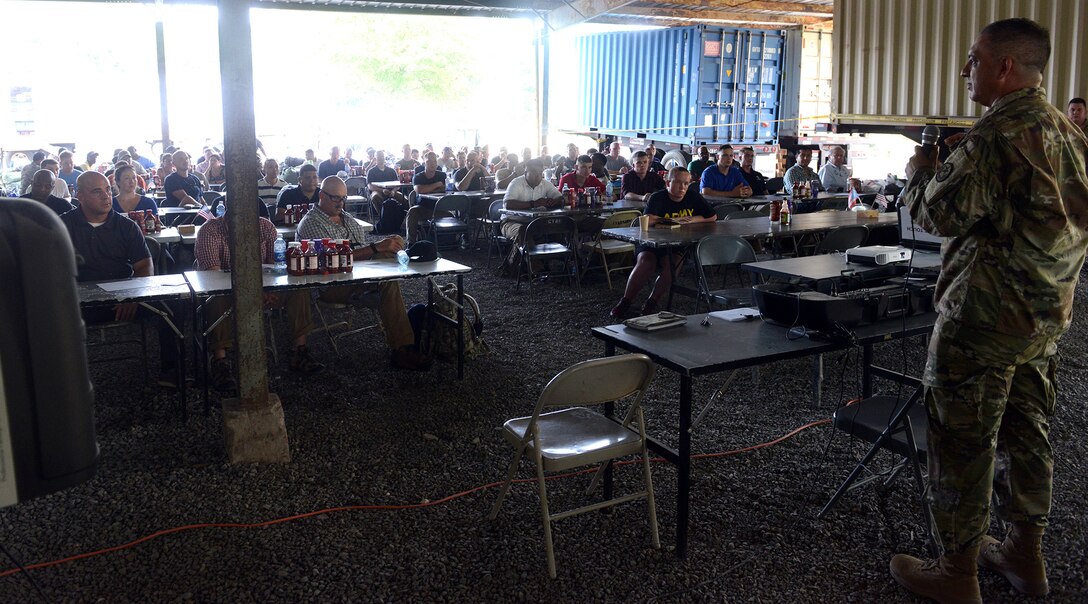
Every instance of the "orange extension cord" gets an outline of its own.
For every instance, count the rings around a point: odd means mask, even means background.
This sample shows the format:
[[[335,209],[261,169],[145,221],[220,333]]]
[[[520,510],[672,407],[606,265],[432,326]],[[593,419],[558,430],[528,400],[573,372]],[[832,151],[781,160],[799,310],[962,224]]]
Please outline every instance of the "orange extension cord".
[[[180,526],[157,531],[124,544],[83,553],[55,560],[26,565],[22,568],[28,570],[46,568],[127,549],[166,535],[197,529],[212,528],[238,528],[249,529],[266,527],[334,512],[366,510],[402,510],[426,508],[442,504],[483,490],[502,485],[505,481],[496,481],[438,499],[417,504],[397,505],[358,505],[334,507],[256,523],[203,523]],[[804,425],[772,441],[729,451],[694,455],[691,459],[706,459],[730,456],[752,451],[775,445],[789,439],[807,429],[829,423],[830,419],[824,419]],[[589,468],[584,470],[549,476],[546,480],[554,480],[594,472],[597,468]],[[23,569],[13,568],[0,573],[1,578],[19,573]],[[535,482],[535,478],[515,479],[514,483]],[[623,462],[616,462],[617,466],[636,463],[637,459]],[[651,458],[653,462],[665,461],[661,458]]]

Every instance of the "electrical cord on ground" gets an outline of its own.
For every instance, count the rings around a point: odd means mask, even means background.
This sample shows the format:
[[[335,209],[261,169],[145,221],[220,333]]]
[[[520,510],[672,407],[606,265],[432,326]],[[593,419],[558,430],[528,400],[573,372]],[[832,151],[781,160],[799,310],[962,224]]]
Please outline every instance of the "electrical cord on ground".
[[[42,602],[49,602],[35,578],[31,574],[26,572],[26,568],[22,564],[1,542],[0,544],[0,548],[6,556],[16,567],[15,571],[22,572],[29,582]]]
[[[160,530],[123,544],[82,553],[51,561],[22,565],[9,555],[16,567],[0,571],[0,579],[22,572],[30,578],[29,570],[41,569],[124,550],[167,535],[205,528],[238,528],[245,529],[262,528],[331,513],[347,511],[396,511],[427,508],[443,504],[485,490],[502,485],[505,481],[501,480],[478,486],[434,500],[427,500],[414,504],[384,505],[354,505],[333,507],[260,522],[245,523],[212,522],[183,525]],[[701,454],[690,456],[694,460],[719,458],[757,450],[778,444],[793,437],[807,429],[829,423],[831,420],[819,420],[801,426],[771,441],[728,451]],[[546,480],[556,480],[596,472],[596,466],[586,469],[548,476]],[[512,483],[535,483],[535,478],[514,479]],[[619,466],[642,462],[641,460],[629,460],[613,464]],[[666,461],[658,456],[649,460],[656,463]],[[31,581],[37,589],[37,582]]]

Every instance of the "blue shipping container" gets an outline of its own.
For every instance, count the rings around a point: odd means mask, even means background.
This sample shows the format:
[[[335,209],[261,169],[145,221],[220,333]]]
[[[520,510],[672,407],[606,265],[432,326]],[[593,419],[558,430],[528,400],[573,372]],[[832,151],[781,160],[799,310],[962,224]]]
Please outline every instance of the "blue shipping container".
[[[785,41],[784,32],[703,26],[691,26],[644,31],[602,34],[579,37],[579,130],[629,137],[645,135],[646,139],[690,145],[731,143],[776,144]]]

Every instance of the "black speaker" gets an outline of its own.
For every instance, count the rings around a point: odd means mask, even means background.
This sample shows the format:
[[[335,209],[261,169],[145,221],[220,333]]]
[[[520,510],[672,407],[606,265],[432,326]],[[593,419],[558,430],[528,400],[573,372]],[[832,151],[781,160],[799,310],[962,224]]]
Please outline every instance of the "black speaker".
[[[85,335],[77,291],[75,256],[67,231],[54,212],[35,200],[1,199],[0,204],[0,507],[72,487],[93,477],[99,453],[94,428],[93,406],[94,396],[87,369]]]

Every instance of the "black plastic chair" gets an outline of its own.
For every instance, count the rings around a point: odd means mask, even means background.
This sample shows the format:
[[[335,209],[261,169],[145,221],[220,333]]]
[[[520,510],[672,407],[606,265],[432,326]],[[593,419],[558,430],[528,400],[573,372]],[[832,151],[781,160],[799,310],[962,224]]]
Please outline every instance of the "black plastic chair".
[[[713,207],[717,216],[717,220],[723,220],[732,214],[744,211],[743,206],[733,203],[724,203]]]
[[[742,264],[756,261],[755,252],[750,243],[741,237],[725,235],[711,235],[702,239],[697,245],[695,256],[699,294],[697,298],[695,312],[699,313],[700,303],[705,300],[708,305],[708,310],[713,310],[716,303],[728,308],[753,305],[752,287],[724,288],[730,267],[738,271],[738,280],[743,282],[745,277],[738,267]],[[722,289],[712,289],[707,275],[708,269],[720,267],[722,275]]]
[[[779,177],[773,177],[775,178],[768,179],[766,183],[767,194],[773,194],[777,193],[782,190],[783,184],[783,178]]]
[[[487,242],[487,267],[490,268],[490,263],[492,256],[492,251],[497,247],[500,253],[511,243],[510,239],[504,236],[501,231],[502,213],[501,211],[504,207],[504,201],[500,199],[491,202],[488,209],[487,215],[481,219]]]
[[[835,252],[840,252],[863,245],[868,237],[869,233],[868,228],[862,225],[850,225],[836,228],[825,235],[817,245],[814,252],[817,255]]]
[[[425,227],[430,233],[431,238],[437,248],[439,245],[439,235],[452,235],[465,238],[471,233],[473,227],[467,222],[471,209],[471,200],[466,196],[454,194],[444,196],[436,202],[432,219],[424,223]]]
[[[743,210],[730,213],[725,216],[724,219],[738,219],[762,217],[768,216],[768,213],[762,210]]]
[[[551,216],[533,219],[524,229],[520,250],[521,256],[516,287],[519,290],[523,273],[528,277],[530,297],[532,292],[532,282],[535,277],[533,269],[533,261],[545,262],[555,259],[563,259],[563,265],[559,272],[543,273],[547,275],[554,275],[567,278],[577,286],[578,282],[577,229],[573,219],[566,216]]]

